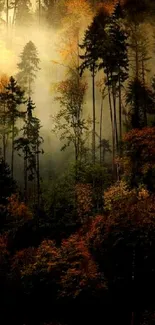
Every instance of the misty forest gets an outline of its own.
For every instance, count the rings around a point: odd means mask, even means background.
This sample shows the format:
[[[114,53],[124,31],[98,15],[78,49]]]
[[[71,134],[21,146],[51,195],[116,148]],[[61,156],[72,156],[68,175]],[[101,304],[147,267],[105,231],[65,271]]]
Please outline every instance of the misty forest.
[[[155,0],[0,0],[0,324],[33,325],[97,325],[101,323],[108,325],[114,324],[125,325],[155,325]]]

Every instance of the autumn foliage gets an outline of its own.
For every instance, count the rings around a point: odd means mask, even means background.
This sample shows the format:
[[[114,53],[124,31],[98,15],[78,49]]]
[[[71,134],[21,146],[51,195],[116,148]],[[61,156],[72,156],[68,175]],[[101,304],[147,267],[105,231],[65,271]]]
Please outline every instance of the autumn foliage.
[[[38,286],[40,281],[46,288],[46,283],[48,280],[48,284],[51,291],[51,295],[55,294],[55,299],[59,298],[68,297],[73,298],[80,297],[89,292],[92,295],[97,294],[98,291],[105,290],[105,283],[102,279],[96,263],[95,262],[88,248],[86,241],[77,234],[76,234],[62,241],[61,247],[57,247],[53,241],[49,240],[44,240],[37,249],[33,248],[30,248],[19,251],[15,254],[12,260],[12,271],[14,275],[19,274],[24,285],[29,283],[35,276]],[[32,285],[35,289],[35,284]]]
[[[154,167],[155,165],[155,145],[154,147],[155,139],[155,127],[145,127],[147,128],[139,129],[134,129],[124,135],[124,141],[126,144],[127,149],[127,153],[130,159],[129,163],[130,165],[131,159],[135,157],[138,163],[139,163],[138,167],[139,169],[142,173],[146,173],[149,169]]]
[[[8,203],[9,201],[7,208],[9,215],[9,216],[15,220],[28,220],[32,218],[32,214],[29,209],[25,204],[24,202],[20,202],[20,201],[17,194],[13,194],[9,199],[8,197]]]
[[[62,252],[64,259],[66,271],[65,273],[64,271],[61,278],[63,289],[62,293],[65,295],[73,296],[75,297],[80,295],[80,293],[86,292],[90,291],[89,295],[94,295],[97,291],[101,289],[105,289],[105,282],[102,282],[101,274],[98,270],[97,264],[95,262],[89,250],[85,239],[80,236],[76,235],[72,235],[67,242],[65,239],[62,243]]]
[[[6,259],[9,255],[8,246],[7,236],[5,235],[1,235],[0,238],[0,264],[1,266],[5,263]]]
[[[136,187],[143,183],[151,190],[153,189],[154,178],[155,158],[155,151],[154,147],[155,139],[155,127],[147,127],[140,129],[134,129],[125,134],[123,138],[124,148],[124,156],[118,159],[119,164],[123,172],[123,175],[127,181],[128,180],[131,186]]]
[[[5,87],[8,85],[9,81],[9,77],[5,74],[3,74],[2,76],[1,74],[0,81],[0,93],[5,91]]]
[[[89,216],[91,213],[93,205],[92,200],[92,185],[90,184],[85,184],[77,183],[75,189],[77,200],[77,208],[78,216],[79,216],[81,220],[85,221],[84,218],[85,216]]]

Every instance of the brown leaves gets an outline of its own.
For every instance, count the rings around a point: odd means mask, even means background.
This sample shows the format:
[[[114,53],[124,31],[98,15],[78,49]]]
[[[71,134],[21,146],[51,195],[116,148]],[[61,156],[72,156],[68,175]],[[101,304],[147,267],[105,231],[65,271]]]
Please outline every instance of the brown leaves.
[[[8,244],[7,241],[7,236],[5,235],[1,235],[0,238],[0,269],[2,266],[6,261],[6,259],[9,255],[9,253],[7,245]]]
[[[98,270],[97,266],[89,250],[85,240],[77,234],[72,236],[66,241],[62,241],[62,251],[65,264],[67,268],[66,272],[62,275],[61,279],[63,286],[62,295],[77,296],[84,290],[89,290],[89,286],[92,291],[94,287],[100,284],[100,287],[104,288],[104,284],[100,282],[100,274]]]
[[[14,194],[8,199],[9,203],[7,209],[9,213],[10,216],[15,220],[22,220],[20,219],[28,220],[32,218],[32,214],[29,209],[25,204],[24,202],[20,202],[18,196],[19,195]]]
[[[131,190],[127,187],[125,183],[118,183],[105,192],[105,199],[107,211],[105,216],[96,216],[92,221],[89,227],[87,234],[87,241],[90,248],[93,253],[101,260],[101,259],[105,249],[107,251],[109,244],[111,248],[120,239],[124,241],[124,245],[129,245],[137,243],[137,244],[142,246],[146,244],[150,244],[154,239],[155,227],[155,196],[150,194],[144,187],[140,187],[139,189],[135,190]]]
[[[82,218],[87,215],[87,216],[91,214],[92,206],[93,208],[92,199],[92,185],[90,184],[85,184],[79,183],[81,184],[76,184],[75,191],[76,191],[77,205],[77,211],[80,218]]]
[[[24,249],[17,252],[12,259],[12,263],[11,267],[12,271],[16,272],[16,273],[18,272],[21,276],[26,273],[27,274],[29,274],[32,270],[33,269],[32,266],[34,265],[36,253],[36,249],[32,247],[30,247],[25,249]]]
[[[145,127],[147,128],[139,129],[134,129],[124,135],[124,139],[123,140],[125,144],[126,148],[126,157],[123,158],[123,162],[124,166],[125,174],[127,174],[131,173],[134,167],[137,168],[137,172],[139,172],[143,175],[144,175],[153,168],[155,167],[155,127]],[[136,173],[136,170],[133,171]]]
[[[16,275],[18,274],[24,279],[38,276],[41,282],[47,282],[51,285],[57,288],[57,297],[54,298],[68,296],[74,298],[78,296],[82,293],[88,290],[92,292],[105,288],[105,284],[102,280],[96,264],[88,248],[86,240],[78,234],[76,234],[62,241],[61,247],[57,247],[53,241],[49,240],[44,240],[38,248],[30,248],[22,250],[16,253],[12,260],[12,270]]]

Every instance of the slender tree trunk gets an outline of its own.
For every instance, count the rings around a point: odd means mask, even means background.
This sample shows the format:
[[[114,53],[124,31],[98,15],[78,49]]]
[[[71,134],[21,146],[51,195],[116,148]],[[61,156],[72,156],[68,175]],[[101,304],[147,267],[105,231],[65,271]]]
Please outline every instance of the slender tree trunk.
[[[139,51],[138,42],[136,38],[135,51],[135,70],[136,78],[138,81],[139,75]],[[137,24],[135,24],[135,34],[137,30]]]
[[[3,137],[3,157],[5,163],[6,161],[6,137],[4,132]]]
[[[93,67],[92,78],[92,87],[93,103],[93,125],[92,140],[92,160],[94,165],[95,165],[96,151],[96,138],[95,140],[96,136],[96,115],[95,100],[95,70]]]
[[[114,119],[114,128],[115,136],[116,150],[118,154],[118,135],[117,120],[116,105],[116,88],[115,90],[116,86],[114,85],[113,84],[113,80],[112,83],[112,93],[113,103]],[[111,81],[113,77],[112,78],[112,73],[111,76]]]
[[[11,175],[13,179],[14,173],[14,145],[15,131],[15,122],[13,117],[12,126],[12,144],[11,159]]]
[[[142,63],[141,61],[142,65],[142,81],[144,88],[145,86],[145,67],[143,55],[142,56]]]
[[[78,161],[82,162],[81,161],[82,147],[82,145],[81,147],[82,139],[82,131],[80,125],[81,118],[82,112],[81,105],[80,101],[78,106],[77,113],[77,149]],[[77,31],[77,69],[77,85],[79,86],[76,88],[80,90],[80,73],[79,69],[80,65],[80,55],[79,38],[79,28]]]
[[[119,129],[120,143],[122,140],[122,105],[121,101],[122,97],[121,99],[122,96],[121,91],[121,86],[120,75],[119,77]]]
[[[9,0],[6,0],[6,22],[7,32],[8,34],[9,20]]]
[[[15,0],[14,7],[14,9],[12,21],[12,28],[15,24],[16,14],[17,7],[17,4],[18,0]]]
[[[27,203],[27,199],[28,195],[27,190],[27,158],[28,160],[27,155],[27,149],[25,154],[24,161],[24,190],[25,196],[24,194],[25,198],[25,202]]]
[[[40,202],[40,168],[39,153],[39,145],[37,140],[37,148],[36,161],[36,165],[37,171],[36,169],[37,173],[37,202],[39,208]]]
[[[3,119],[4,125],[3,140],[3,157],[5,163],[6,161],[6,129],[5,131],[6,124],[6,120],[5,113],[6,115],[5,106],[5,102],[4,104],[3,108],[4,107],[3,111],[4,117]]]
[[[113,177],[115,174],[115,136],[114,127],[113,114],[112,107],[111,96],[111,92],[109,82],[109,75],[107,75],[108,83],[108,98],[109,102],[110,118],[111,122],[112,138],[112,163]]]
[[[78,176],[78,157],[79,159],[78,150],[78,144],[75,138],[75,179],[77,183],[78,178],[77,174]]]
[[[147,111],[146,102],[145,91],[144,93],[144,126],[147,126]],[[145,87],[145,65],[143,55],[142,56],[142,79],[143,87]]]
[[[38,6],[39,20],[39,25],[40,27],[41,19],[41,0],[39,0],[38,2]]]
[[[28,85],[28,96],[30,100],[31,97],[31,85],[30,76],[29,74]]]
[[[101,100],[101,104],[100,119],[100,165],[102,165],[102,129],[103,115],[103,96],[102,96]]]

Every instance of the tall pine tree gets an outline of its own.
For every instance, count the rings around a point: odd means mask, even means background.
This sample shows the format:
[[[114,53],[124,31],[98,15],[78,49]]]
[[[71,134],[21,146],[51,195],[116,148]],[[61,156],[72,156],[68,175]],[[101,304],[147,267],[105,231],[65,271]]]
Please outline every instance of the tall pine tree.
[[[9,83],[8,84],[6,88],[6,97],[7,105],[7,113],[8,123],[10,128],[11,140],[11,174],[13,178],[14,170],[14,145],[15,137],[16,137],[18,133],[18,129],[16,123],[19,118],[23,118],[25,113],[20,110],[20,106],[25,103],[24,92],[19,86],[13,77],[10,77]]]
[[[36,73],[37,75],[38,70],[40,70],[39,65],[40,60],[39,59],[36,47],[32,41],[29,41],[25,46],[20,56],[21,60],[19,64],[18,62],[18,67],[19,71],[17,75],[17,79],[22,88],[23,88],[28,95],[29,98],[32,95],[33,91],[33,85],[36,78]]]
[[[23,127],[21,131],[22,131],[22,136],[15,140],[15,146],[16,150],[23,153],[24,169],[24,187],[25,199],[27,202],[28,196],[28,181],[33,181],[35,185],[34,198],[37,197],[37,203],[39,206],[40,200],[41,189],[40,186],[40,153],[44,153],[43,152],[40,148],[41,143],[42,145],[43,139],[40,135],[40,128],[41,128],[39,119],[33,116],[33,110],[35,109],[35,105],[32,101],[30,97],[29,97],[27,105],[27,110],[25,118],[25,122]]]
[[[81,75],[83,74],[84,70],[88,69],[91,73],[92,81],[92,93],[93,113],[92,112],[93,119],[92,142],[92,158],[93,164],[95,164],[96,150],[96,120],[95,89],[95,78],[98,68],[98,58],[99,60],[98,44],[97,39],[98,41],[98,35],[100,28],[101,25],[103,31],[106,21],[107,16],[106,16],[104,12],[100,12],[94,19],[92,23],[88,28],[85,34],[84,38],[83,43],[80,47],[81,49],[86,50],[85,51],[84,55],[80,55],[80,57],[83,61],[80,67],[80,71]]]

